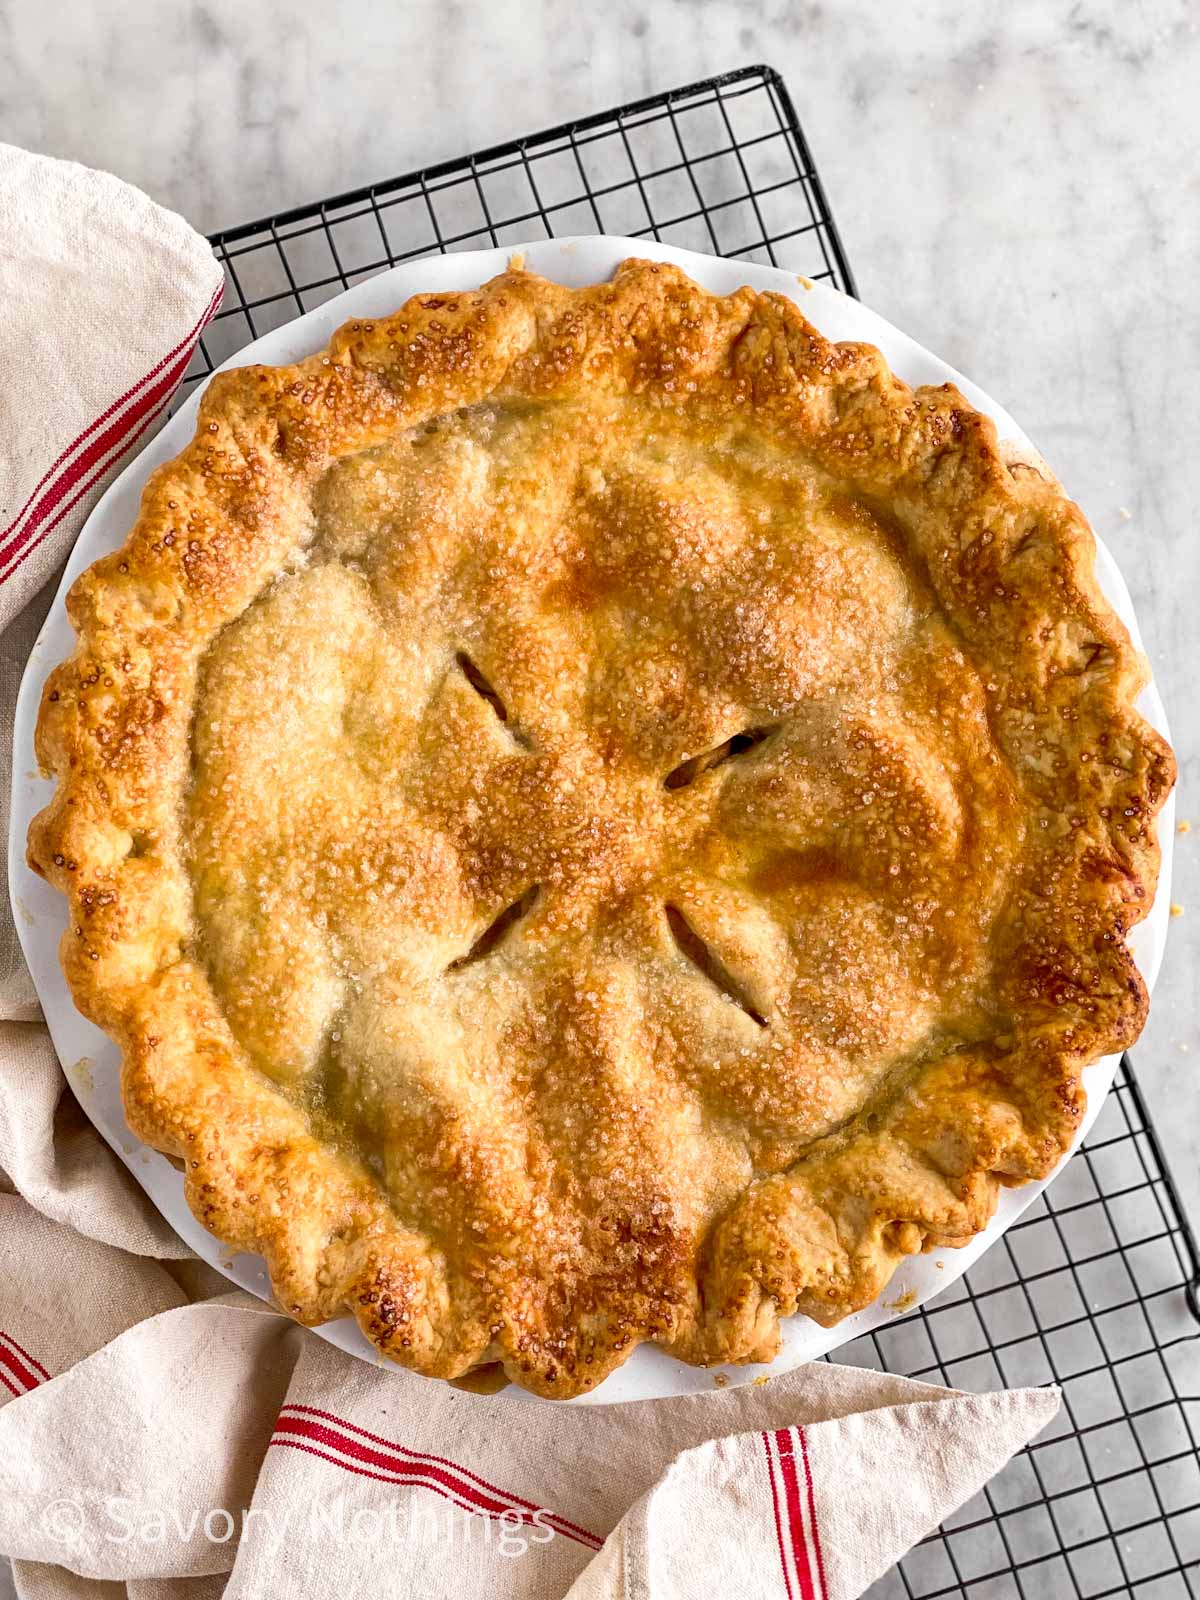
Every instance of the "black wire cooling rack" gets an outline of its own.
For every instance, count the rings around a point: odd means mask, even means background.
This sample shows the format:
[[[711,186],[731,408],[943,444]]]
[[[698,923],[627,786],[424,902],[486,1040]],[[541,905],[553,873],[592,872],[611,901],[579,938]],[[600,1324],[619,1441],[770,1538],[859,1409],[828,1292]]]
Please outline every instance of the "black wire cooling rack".
[[[1063,1386],[1064,1404],[1057,1422],[869,1592],[876,1597],[1002,1597],[1165,1600],[1200,1594],[1200,1261],[1127,1058],[1088,1140],[1051,1188],[967,1274],[925,1307],[836,1351],[837,1359],[968,1389],[1054,1382]],[[748,68],[222,232],[211,241],[228,277],[224,307],[203,338],[187,380],[193,384],[249,341],[390,265],[442,252],[590,232],[640,236],[723,255],[773,263],[853,293],[853,278],[789,94],[777,74],[767,67]]]

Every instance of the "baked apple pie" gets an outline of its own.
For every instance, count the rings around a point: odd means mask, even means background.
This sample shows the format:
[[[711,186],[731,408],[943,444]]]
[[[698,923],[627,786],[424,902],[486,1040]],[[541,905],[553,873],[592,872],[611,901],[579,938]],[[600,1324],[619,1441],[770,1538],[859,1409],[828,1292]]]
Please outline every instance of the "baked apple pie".
[[[351,1310],[379,1351],[419,1373],[454,1379],[486,1366],[547,1397],[579,1395],[650,1340],[691,1364],[770,1360],[787,1315],[831,1324],[874,1299],[906,1254],[964,1243],[989,1221],[999,1189],[1049,1174],[1084,1112],[1083,1067],[1137,1036],[1147,999],[1124,936],[1151,906],[1158,862],[1153,820],[1174,779],[1171,751],[1133,708],[1148,671],[1094,581],[1091,531],[1043,464],[1007,460],[992,424],[950,387],[910,390],[871,347],[828,343],[786,298],[746,290],[718,299],[668,265],[627,261],[610,283],[573,291],[515,269],[471,293],[417,296],[388,319],[347,323],[324,351],[289,368],[245,367],[211,381],[191,445],[151,477],[127,544],[80,576],[67,601],[79,643],[45,686],[38,758],[59,787],[31,830],[30,859],[71,901],[62,961],[79,1007],[121,1044],[127,1117],[142,1138],[181,1162],[195,1215],[231,1248],[264,1253],[280,1305],[308,1324]]]

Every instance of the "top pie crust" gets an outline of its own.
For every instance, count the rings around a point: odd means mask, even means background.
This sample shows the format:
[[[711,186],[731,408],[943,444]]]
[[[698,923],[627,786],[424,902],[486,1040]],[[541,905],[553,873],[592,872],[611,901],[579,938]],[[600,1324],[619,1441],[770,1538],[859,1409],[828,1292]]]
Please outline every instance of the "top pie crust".
[[[191,445],[151,477],[126,545],[82,574],[67,597],[79,644],[45,686],[38,757],[59,788],[30,831],[30,862],[71,898],[62,960],[78,1005],[121,1044],[127,1116],[141,1137],[184,1163],[190,1207],[230,1247],[264,1252],[279,1302],[306,1323],[351,1310],[380,1351],[420,1373],[454,1378],[489,1362],[537,1393],[565,1397],[590,1389],[646,1339],[693,1363],[771,1359],[783,1316],[800,1311],[828,1325],[874,1299],[905,1254],[965,1242],[989,1220],[999,1188],[1050,1173],[1084,1111],[1081,1068],[1137,1036],[1147,999],[1123,936],[1150,908],[1159,860],[1153,820],[1174,779],[1171,751],[1132,707],[1147,670],[1094,582],[1091,531],[1043,466],[1005,462],[993,426],[951,387],[909,390],[870,346],[829,344],[786,298],[744,290],[718,299],[669,266],[627,261],[608,284],[572,291],[514,269],[475,292],[416,297],[388,320],[347,323],[322,353],[289,368],[245,367],[212,380]]]

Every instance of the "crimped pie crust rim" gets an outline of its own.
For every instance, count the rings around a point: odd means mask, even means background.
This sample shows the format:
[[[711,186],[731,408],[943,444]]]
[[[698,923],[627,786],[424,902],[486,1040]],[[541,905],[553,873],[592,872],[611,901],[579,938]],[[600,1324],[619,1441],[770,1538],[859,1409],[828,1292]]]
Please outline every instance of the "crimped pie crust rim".
[[[33,851],[37,862],[50,878],[69,890],[77,888],[79,880],[71,874],[89,863],[87,853],[80,845],[79,829],[66,826],[65,817],[70,807],[86,793],[86,785],[77,773],[60,792],[53,806],[40,818],[33,831]],[[736,1313],[731,1303],[738,1299],[737,1285],[730,1285],[734,1289],[730,1307],[731,1315],[724,1319],[730,1328],[738,1327],[741,1337],[723,1337],[701,1349],[683,1350],[677,1352],[695,1359],[715,1360],[748,1356],[761,1350],[761,1341],[756,1342],[751,1325],[761,1309],[761,1296],[747,1319],[747,1307],[744,1303]],[[180,1127],[152,1094],[148,1105],[139,1092],[139,1067],[135,1064],[130,1074],[132,1081],[130,1111],[140,1132],[161,1148],[174,1146],[180,1154]],[[71,973],[73,987],[82,1005],[115,1033],[129,1026],[128,1020],[114,1015],[106,997],[104,985],[94,982],[94,972],[76,962]],[[969,417],[968,429],[975,444],[980,446],[983,462],[999,463],[992,426],[959,404],[956,408],[964,418]],[[512,1361],[510,1375],[543,1392],[562,1394],[566,1391],[561,1383],[547,1377],[544,1370],[523,1372],[519,1362]],[[296,1301],[293,1306],[305,1319],[327,1316],[341,1302],[336,1295],[319,1303]],[[269,1241],[255,1234],[253,1243],[268,1243],[268,1254],[275,1253],[275,1279],[285,1285],[290,1281],[289,1263],[280,1257],[288,1254],[287,1238],[272,1252]],[[51,707],[62,702],[48,698],[42,737],[44,748],[55,744],[58,736],[53,725],[62,721]],[[420,1353],[410,1362],[420,1370],[435,1371],[447,1365],[441,1359],[427,1360]],[[248,1247],[237,1228],[219,1226],[215,1229],[240,1247]],[[1141,681],[1131,653],[1129,664],[1129,675],[1125,687],[1128,699],[1132,698],[1135,681]],[[988,1194],[973,1196],[970,1209],[977,1207],[987,1208]],[[829,1308],[838,1316],[853,1308],[852,1304],[836,1302]],[[376,1325],[373,1330],[383,1347],[387,1347],[387,1329],[381,1329]],[[873,366],[870,352],[857,352],[856,360]],[[180,1012],[186,1011],[189,997],[180,995],[177,999]],[[207,400],[202,417],[214,415],[214,403]],[[403,1360],[410,1359],[404,1350],[393,1348],[388,1351]],[[193,1197],[193,1207],[203,1216],[206,1205]],[[55,848],[55,844],[66,844],[75,854],[69,855]],[[1047,1160],[1051,1152],[1047,1149],[1037,1158],[1040,1164]],[[622,1359],[626,1352],[613,1352],[614,1359]],[[784,320],[790,320],[794,313],[783,312]],[[1157,736],[1148,736],[1148,743],[1152,747]],[[364,1320],[370,1325],[372,1315],[368,1312]],[[1061,1153],[1062,1141],[1058,1140],[1056,1152]],[[306,365],[310,366],[320,358],[313,357]],[[71,761],[69,756],[67,763],[58,762],[60,769]],[[562,291],[555,291],[561,304]],[[85,644],[87,635],[86,619],[84,624]],[[55,861],[58,854],[63,856],[62,862]],[[853,1301],[857,1296],[852,1292],[848,1298]],[[659,269],[647,269],[657,275]],[[48,688],[48,697],[55,691]],[[127,1040],[127,1050],[132,1041]]]

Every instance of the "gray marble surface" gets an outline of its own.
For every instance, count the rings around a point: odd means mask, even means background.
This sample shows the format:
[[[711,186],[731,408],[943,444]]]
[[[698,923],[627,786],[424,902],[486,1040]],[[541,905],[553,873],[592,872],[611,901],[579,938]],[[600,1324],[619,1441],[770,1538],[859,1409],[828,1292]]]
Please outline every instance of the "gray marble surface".
[[[1195,291],[1200,252],[1200,12],[1192,0],[1010,0],[1003,8],[946,1],[616,0],[591,8],[546,0],[298,5],[293,1],[11,0],[0,11],[0,137],[112,169],[210,230],[738,65],[765,59],[785,75],[801,113],[865,299],[982,384],[1019,417],[1117,554],[1132,588],[1181,755],[1180,818],[1196,817],[1195,832],[1177,838],[1175,898],[1181,907],[1137,1064],[1182,1189],[1200,1215],[1200,1041],[1194,983],[1200,944],[1200,692],[1200,542],[1192,525],[1200,499],[1200,298]]]

